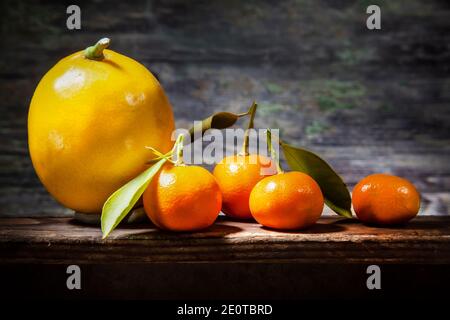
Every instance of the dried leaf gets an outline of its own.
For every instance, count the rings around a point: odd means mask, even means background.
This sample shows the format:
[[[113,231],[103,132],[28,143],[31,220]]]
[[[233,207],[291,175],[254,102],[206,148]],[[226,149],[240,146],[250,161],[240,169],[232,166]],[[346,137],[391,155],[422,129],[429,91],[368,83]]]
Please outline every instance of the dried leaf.
[[[201,137],[204,133],[204,132],[210,129],[224,129],[230,127],[235,124],[238,119],[242,116],[246,115],[246,113],[242,114],[237,114],[226,112],[218,112],[203,120],[202,121],[201,126],[197,126],[190,128],[189,133],[192,141],[194,141],[194,137],[200,133],[197,131],[201,131]]]

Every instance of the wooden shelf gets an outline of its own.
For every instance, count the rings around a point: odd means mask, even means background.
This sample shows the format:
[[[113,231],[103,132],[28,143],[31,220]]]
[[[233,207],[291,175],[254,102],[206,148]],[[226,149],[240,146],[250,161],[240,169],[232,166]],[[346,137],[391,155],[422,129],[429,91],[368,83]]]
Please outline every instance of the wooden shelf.
[[[0,272],[3,276],[2,287],[9,297],[26,298],[62,298],[165,299],[254,299],[369,298],[401,297],[420,298],[439,297],[438,293],[450,286],[450,217],[418,217],[404,227],[390,228],[375,228],[337,217],[323,218],[311,229],[299,232],[281,232],[264,229],[257,224],[231,221],[221,217],[214,226],[204,232],[190,233],[172,233],[160,231],[148,224],[128,226],[115,230],[107,240],[102,240],[99,227],[82,225],[69,218],[0,218]],[[82,290],[76,292],[66,289],[67,265],[78,264],[82,271]],[[367,290],[367,267],[372,264],[380,265],[382,272],[382,290]]]
[[[149,225],[126,226],[115,230],[107,240],[102,240],[99,227],[82,225],[69,218],[0,218],[0,258],[3,263],[108,263],[112,261],[130,263],[146,263],[177,262],[197,263],[214,262],[248,262],[257,263],[280,262],[311,263],[389,263],[450,264],[450,217],[417,217],[406,226],[393,228],[379,228],[362,225],[355,220],[348,220],[337,217],[323,218],[313,227],[308,230],[296,232],[283,232],[264,229],[259,224],[233,221],[220,217],[216,224],[205,232],[187,233],[173,233],[160,231]]]

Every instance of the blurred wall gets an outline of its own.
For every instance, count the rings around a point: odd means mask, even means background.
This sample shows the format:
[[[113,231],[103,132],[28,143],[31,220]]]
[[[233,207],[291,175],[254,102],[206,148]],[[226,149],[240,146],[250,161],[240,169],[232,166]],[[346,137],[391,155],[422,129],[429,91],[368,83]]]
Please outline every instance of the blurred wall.
[[[232,0],[176,1],[77,1],[82,11],[82,28],[79,32],[66,30],[66,7],[74,2],[54,1],[5,1],[1,3],[0,110],[0,216],[59,215],[69,213],[53,201],[40,184],[33,171],[27,150],[26,129],[28,105],[35,87],[44,73],[62,57],[91,45],[104,35],[112,38],[112,49],[137,59],[153,71],[164,86],[173,105],[178,127],[185,127],[217,110],[245,111],[254,98],[260,105],[256,123],[258,127],[280,127],[284,139],[315,151],[329,161],[351,187],[365,175],[375,172],[387,172],[407,177],[417,185],[424,197],[423,214],[450,214],[450,104],[450,3],[446,1],[295,0],[277,1]],[[377,3],[382,8],[382,31],[369,31],[366,27],[366,6]]]

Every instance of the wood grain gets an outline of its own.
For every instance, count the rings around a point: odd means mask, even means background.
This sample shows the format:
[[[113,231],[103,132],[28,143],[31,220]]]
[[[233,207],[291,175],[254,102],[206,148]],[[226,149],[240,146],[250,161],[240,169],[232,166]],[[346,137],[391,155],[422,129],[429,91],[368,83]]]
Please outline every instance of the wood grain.
[[[378,228],[363,225],[355,221],[329,217],[320,219],[319,223],[308,230],[296,232],[281,232],[266,229],[257,224],[232,221],[222,218],[212,227],[204,232],[190,233],[172,233],[160,231],[149,225],[129,226],[115,230],[107,240],[102,240],[99,228],[78,224],[69,218],[0,218],[0,263],[83,263],[87,264],[118,263],[235,263],[267,263],[278,262],[289,263],[344,264],[367,263],[388,263],[450,264],[450,217],[418,217],[405,226],[392,228]]]

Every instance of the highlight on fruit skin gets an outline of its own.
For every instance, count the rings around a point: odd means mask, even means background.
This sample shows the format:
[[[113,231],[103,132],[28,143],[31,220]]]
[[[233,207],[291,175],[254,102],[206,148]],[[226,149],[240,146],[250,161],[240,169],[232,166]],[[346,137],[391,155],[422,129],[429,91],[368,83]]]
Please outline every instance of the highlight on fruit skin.
[[[394,225],[403,224],[414,218],[418,214],[420,207],[420,194],[411,182],[401,177],[385,174],[373,174],[364,178],[354,187],[352,195],[352,201],[354,210],[359,220],[365,223],[377,225]]]
[[[103,38],[93,46],[63,58],[57,63],[43,76],[34,92],[28,113],[28,138],[30,155],[37,175],[50,194],[65,207],[84,213],[100,213],[104,203],[111,194],[145,170],[147,161],[155,156],[144,146],[151,145],[163,152],[169,151],[172,145],[171,136],[174,129],[174,119],[171,105],[161,85],[147,68],[133,59],[106,48],[110,43],[109,39]]]
[[[228,216],[239,219],[252,219],[253,217],[250,211],[249,202],[250,193],[255,185],[260,181],[267,176],[273,175],[276,171],[271,159],[261,155],[253,154],[248,155],[234,155],[226,157],[219,162],[214,168],[213,173],[221,189],[223,197],[222,212]]]
[[[167,164],[161,170],[152,180],[143,195],[144,209],[151,221],[158,227],[165,230],[176,231],[195,231],[207,228],[211,226],[219,215],[222,204],[222,195],[219,187],[213,175],[203,167]]]
[[[251,192],[249,202],[251,213],[257,222],[266,227],[284,230],[297,230],[304,229],[313,225],[320,217],[322,213],[324,205],[324,198],[317,182],[308,175],[300,172],[293,171],[285,173],[281,172],[275,175],[265,178],[258,182]]]

